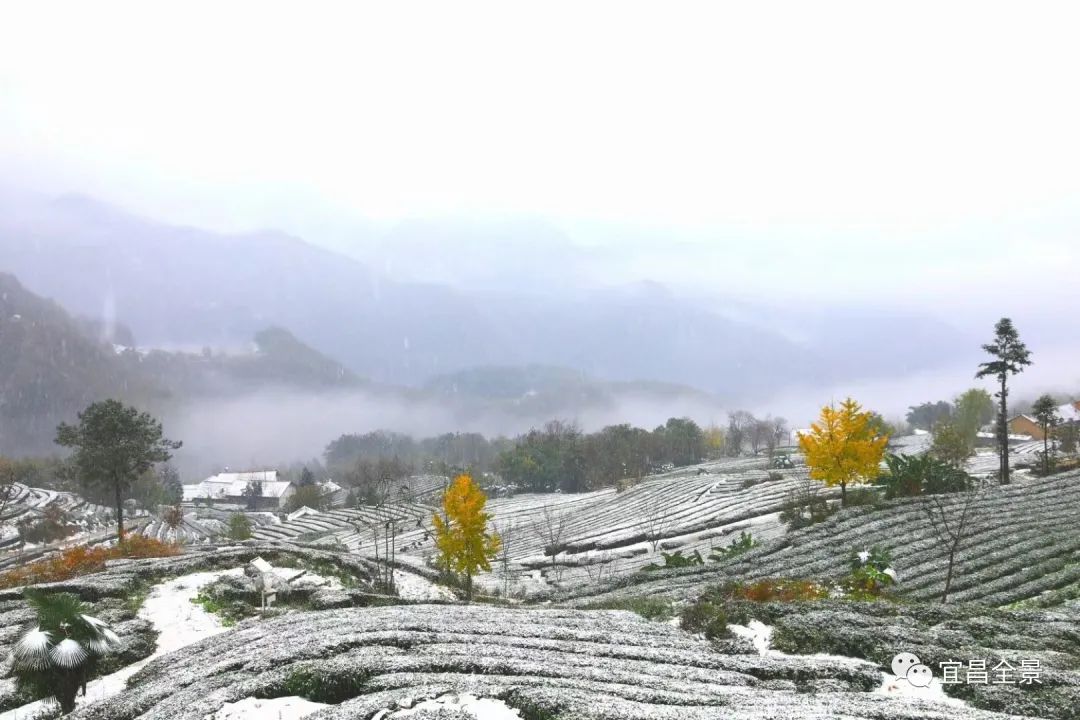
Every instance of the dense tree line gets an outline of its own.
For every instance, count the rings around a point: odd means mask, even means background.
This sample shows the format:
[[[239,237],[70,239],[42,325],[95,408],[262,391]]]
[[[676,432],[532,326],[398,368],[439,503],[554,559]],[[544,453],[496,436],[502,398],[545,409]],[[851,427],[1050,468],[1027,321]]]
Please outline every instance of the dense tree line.
[[[367,433],[342,435],[327,446],[324,454],[327,470],[333,477],[342,477],[355,470],[360,461],[395,460],[417,472],[433,471],[442,472],[455,469],[470,469],[481,472],[491,471],[501,451],[512,444],[511,440],[502,437],[489,439],[477,433],[447,433],[432,437],[417,439],[405,434],[382,430]]]
[[[594,433],[584,433],[573,424],[553,422],[517,438],[513,446],[501,453],[496,469],[506,483],[519,490],[534,492],[580,492],[611,486],[628,479],[639,479],[666,466],[677,467],[699,463],[708,456],[707,434],[693,421],[686,418],[671,418],[664,424],[650,431],[624,424],[606,427]]]
[[[733,430],[716,427],[703,428],[689,418],[672,418],[651,431],[627,424],[612,425],[588,434],[572,423],[555,420],[512,439],[501,437],[490,439],[475,433],[455,433],[420,439],[388,431],[344,435],[330,443],[325,452],[326,470],[355,489],[359,502],[370,502],[386,482],[402,479],[413,473],[432,472],[449,475],[467,471],[476,475],[497,474],[510,489],[532,492],[583,492],[638,479],[667,467],[683,467],[727,454],[736,455],[747,449],[753,452],[774,450],[787,435],[786,423],[780,418],[757,419],[743,410],[732,414]]]

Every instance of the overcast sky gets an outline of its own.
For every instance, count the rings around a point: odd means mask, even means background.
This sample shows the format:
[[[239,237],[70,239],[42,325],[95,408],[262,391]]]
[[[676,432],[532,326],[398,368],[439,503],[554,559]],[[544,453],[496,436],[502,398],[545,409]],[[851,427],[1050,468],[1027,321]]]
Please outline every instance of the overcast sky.
[[[44,190],[84,192],[156,217],[222,229],[283,228],[340,248],[353,228],[382,227],[408,217],[488,217],[520,214],[551,219],[581,243],[633,246],[625,264],[641,274],[709,282],[717,268],[665,250],[674,237],[727,264],[727,283],[746,291],[784,288],[936,299],[920,282],[987,288],[1007,281],[1032,292],[1049,287],[1058,301],[1072,298],[1080,253],[1080,95],[1076,91],[1080,11],[1075,3],[583,3],[272,3],[110,3],[11,2],[0,25],[0,181]]]

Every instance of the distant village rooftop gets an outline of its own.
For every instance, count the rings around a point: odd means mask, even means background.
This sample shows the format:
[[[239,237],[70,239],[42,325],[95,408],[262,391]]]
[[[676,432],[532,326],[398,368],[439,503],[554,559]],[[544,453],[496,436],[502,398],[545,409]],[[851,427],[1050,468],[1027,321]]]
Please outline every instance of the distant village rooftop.
[[[223,472],[209,477],[197,484],[183,486],[183,500],[190,502],[200,499],[209,499],[237,504],[246,501],[245,491],[251,486],[257,485],[260,491],[258,497],[274,501],[270,504],[281,506],[294,491],[293,482],[280,480],[277,469],[241,472]]]

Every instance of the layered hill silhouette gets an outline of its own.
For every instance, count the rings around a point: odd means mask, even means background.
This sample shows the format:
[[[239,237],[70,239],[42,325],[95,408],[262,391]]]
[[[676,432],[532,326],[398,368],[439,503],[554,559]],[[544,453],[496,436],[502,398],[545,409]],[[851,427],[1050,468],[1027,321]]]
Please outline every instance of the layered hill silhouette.
[[[395,281],[359,261],[275,231],[233,235],[165,224],[133,215],[85,197],[8,197],[0,193],[0,271],[13,272],[30,290],[53,299],[74,314],[95,319],[108,328],[122,323],[143,346],[196,348],[241,346],[266,326],[283,326],[311,348],[337,360],[355,374],[379,382],[419,387],[433,377],[488,366],[559,366],[609,381],[647,380],[692,386],[736,402],[795,385],[815,385],[837,379],[906,372],[944,360],[962,341],[950,327],[924,317],[883,317],[872,310],[829,310],[810,321],[793,308],[764,308],[691,299],[656,284],[589,286],[572,281],[578,259],[570,242],[555,246],[565,258],[563,271],[551,254],[524,253],[517,271],[510,257],[493,265],[506,281],[473,290],[449,276],[444,283]],[[422,225],[387,236],[401,244],[395,263],[410,257],[436,265],[454,255],[457,234]],[[553,278],[563,272],[568,280],[544,293],[526,282],[514,293],[515,278]],[[885,351],[885,336],[915,337],[919,341]],[[509,237],[516,229],[512,224],[493,237]],[[799,327],[801,338],[792,340],[791,326]],[[470,244],[470,258],[484,255]],[[420,242],[427,234],[440,241]],[[724,268],[718,268],[718,291]]]

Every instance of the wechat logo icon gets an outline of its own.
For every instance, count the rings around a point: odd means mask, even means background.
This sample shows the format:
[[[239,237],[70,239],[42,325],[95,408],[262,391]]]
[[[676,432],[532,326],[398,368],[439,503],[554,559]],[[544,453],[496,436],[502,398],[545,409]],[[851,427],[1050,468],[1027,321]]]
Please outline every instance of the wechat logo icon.
[[[932,670],[921,662],[915,654],[903,652],[896,655],[892,660],[891,669],[898,679],[905,680],[913,686],[923,688],[928,687],[931,683],[933,676]]]

